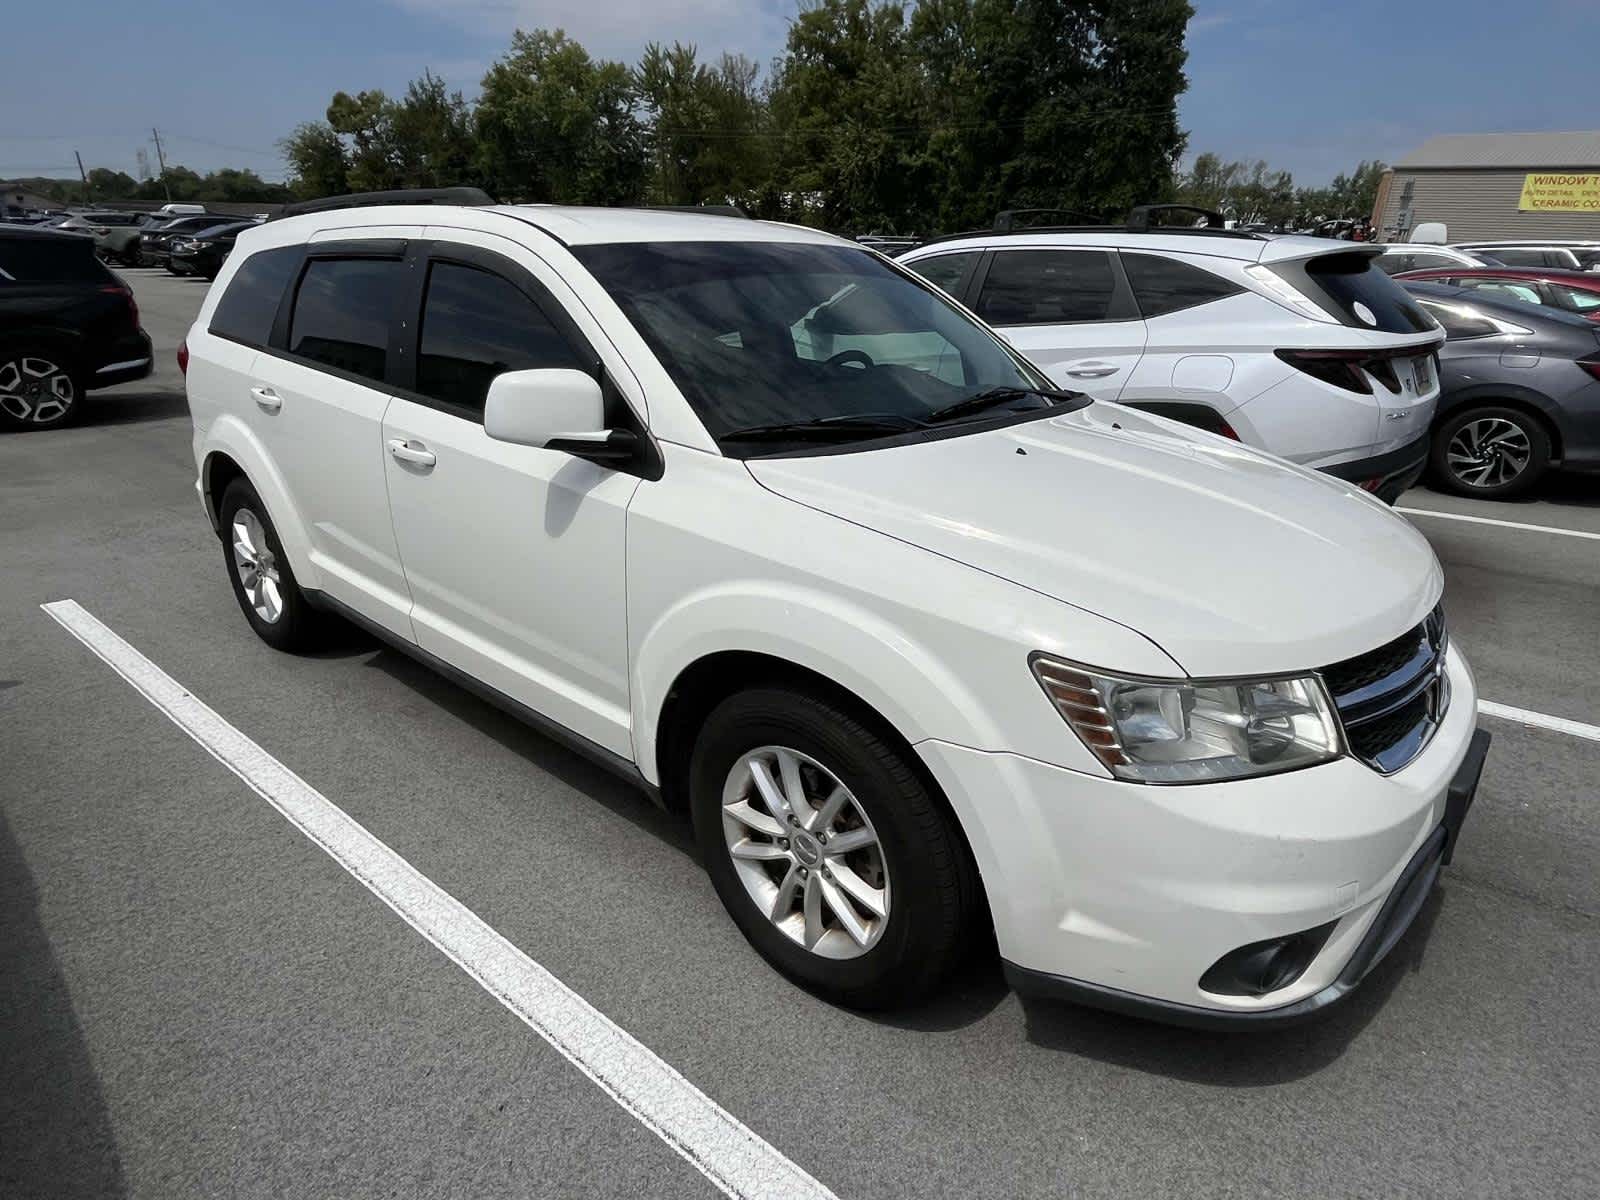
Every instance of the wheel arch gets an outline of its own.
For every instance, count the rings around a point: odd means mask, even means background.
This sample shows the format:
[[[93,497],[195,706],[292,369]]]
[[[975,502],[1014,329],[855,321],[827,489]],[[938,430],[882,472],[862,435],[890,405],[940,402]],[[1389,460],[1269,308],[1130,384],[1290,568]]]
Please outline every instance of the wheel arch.
[[[250,430],[234,416],[220,415],[207,431],[199,475],[203,502],[214,532],[221,536],[220,503],[225,488],[236,478],[245,478],[260,497],[300,586],[319,589],[321,581],[310,554],[310,542],[304,524],[281,475],[274,466],[269,454]]]

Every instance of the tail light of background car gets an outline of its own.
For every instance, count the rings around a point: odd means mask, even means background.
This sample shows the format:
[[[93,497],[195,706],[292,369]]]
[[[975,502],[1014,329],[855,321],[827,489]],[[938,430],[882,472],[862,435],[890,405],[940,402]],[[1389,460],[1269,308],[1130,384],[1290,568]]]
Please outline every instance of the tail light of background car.
[[[131,290],[124,285],[118,284],[116,285],[107,285],[100,288],[101,293],[117,295],[123,298],[126,303],[130,320],[135,328],[139,327],[139,311]]]
[[[1576,360],[1577,365],[1586,372],[1600,381],[1600,354],[1590,356]]]
[[[189,352],[187,346],[186,339],[181,341],[176,354],[177,362],[180,370],[180,374],[186,376],[189,359]]]

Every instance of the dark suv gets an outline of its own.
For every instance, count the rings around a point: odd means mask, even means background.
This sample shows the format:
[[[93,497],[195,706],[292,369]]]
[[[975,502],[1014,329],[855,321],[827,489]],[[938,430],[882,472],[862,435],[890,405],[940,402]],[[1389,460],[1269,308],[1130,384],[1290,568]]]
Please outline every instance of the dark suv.
[[[71,422],[78,413],[84,392],[144,377],[152,370],[152,345],[142,328],[131,290],[97,259],[92,239],[24,226],[0,225],[0,430],[53,428]]]
[[[178,217],[159,225],[150,226],[140,231],[138,249],[138,263],[144,266],[169,266],[171,242],[177,237],[194,233],[214,226],[227,219],[211,214]]]

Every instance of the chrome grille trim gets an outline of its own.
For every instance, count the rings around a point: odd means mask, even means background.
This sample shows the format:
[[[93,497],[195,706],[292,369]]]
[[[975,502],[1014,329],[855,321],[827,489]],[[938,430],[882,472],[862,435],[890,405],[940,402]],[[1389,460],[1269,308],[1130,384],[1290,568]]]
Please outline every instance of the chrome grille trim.
[[[1383,774],[1391,774],[1407,765],[1425,748],[1441,722],[1449,702],[1449,688],[1444,672],[1448,640],[1442,605],[1415,628],[1377,649],[1325,668],[1319,672],[1335,706],[1351,755]]]

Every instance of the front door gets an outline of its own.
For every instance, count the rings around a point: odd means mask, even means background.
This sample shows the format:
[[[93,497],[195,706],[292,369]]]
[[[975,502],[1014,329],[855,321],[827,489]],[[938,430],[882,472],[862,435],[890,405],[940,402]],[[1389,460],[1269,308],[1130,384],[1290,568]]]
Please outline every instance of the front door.
[[[625,595],[625,511],[640,480],[561,452],[494,441],[483,430],[483,410],[489,382],[503,371],[560,367],[597,371],[597,358],[560,303],[533,273],[539,260],[505,242],[502,254],[463,242],[434,243],[425,268],[413,383],[397,392],[383,423],[384,458],[393,523],[412,599],[411,622],[421,648],[611,752],[631,758]],[[483,234],[479,243],[501,241]]]
[[[1144,352],[1146,328],[1110,252],[1096,249],[1024,249],[995,250],[979,287],[975,308],[978,315],[998,329],[1021,353],[1045,371],[1057,386],[1111,402],[1117,400]]]

